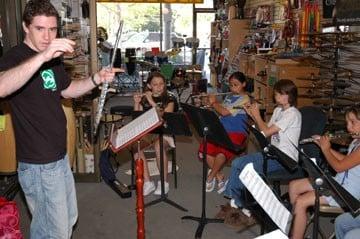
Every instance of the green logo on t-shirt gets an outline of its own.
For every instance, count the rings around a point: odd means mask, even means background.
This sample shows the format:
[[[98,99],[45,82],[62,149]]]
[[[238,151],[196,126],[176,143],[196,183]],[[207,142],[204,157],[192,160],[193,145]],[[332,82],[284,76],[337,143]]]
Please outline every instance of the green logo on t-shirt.
[[[56,84],[55,77],[54,73],[52,69],[49,69],[45,70],[40,72],[40,73],[43,80],[43,85],[44,89],[55,91],[57,88]]]

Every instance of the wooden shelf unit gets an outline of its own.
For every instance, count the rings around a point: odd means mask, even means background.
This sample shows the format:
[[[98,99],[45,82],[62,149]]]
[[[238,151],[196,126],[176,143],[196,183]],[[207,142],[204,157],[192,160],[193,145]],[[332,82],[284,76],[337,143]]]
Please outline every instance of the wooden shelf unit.
[[[301,88],[304,87],[311,87],[312,81],[308,80],[301,80],[297,78],[311,78],[312,74],[317,77],[319,73],[319,68],[302,65],[290,60],[289,61],[277,60],[271,60],[267,57],[263,55],[254,55],[243,53],[241,53],[239,69],[249,78],[254,79],[254,91],[252,94],[255,99],[261,100],[265,105],[260,108],[265,109],[267,116],[272,114],[273,106],[273,86],[275,82],[281,79],[288,79],[293,81],[298,88],[298,93],[300,97],[298,97],[298,107],[313,105],[313,99],[307,97],[303,97],[304,95],[308,95],[308,88]]]

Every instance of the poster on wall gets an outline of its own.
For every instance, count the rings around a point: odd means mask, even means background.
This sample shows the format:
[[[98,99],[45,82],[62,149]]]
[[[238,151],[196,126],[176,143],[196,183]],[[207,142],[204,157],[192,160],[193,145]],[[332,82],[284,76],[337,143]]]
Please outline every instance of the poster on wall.
[[[323,18],[326,19],[331,19],[333,16],[333,12],[336,2],[336,0],[323,0]]]
[[[358,0],[336,0],[336,2],[334,14],[336,16],[336,20],[338,25],[360,25],[360,1]]]

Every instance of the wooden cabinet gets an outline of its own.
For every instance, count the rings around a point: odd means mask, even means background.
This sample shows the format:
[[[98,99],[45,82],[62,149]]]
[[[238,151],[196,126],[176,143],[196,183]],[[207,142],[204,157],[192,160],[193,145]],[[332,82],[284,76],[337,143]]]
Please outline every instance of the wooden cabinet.
[[[264,104],[260,107],[265,110],[267,116],[271,115],[274,107],[273,96],[273,87],[276,81],[283,79],[288,79],[293,81],[298,88],[298,107],[313,105],[313,99],[309,98],[312,88],[312,84],[311,77],[319,75],[319,69],[315,67],[301,65],[294,61],[290,60],[282,61],[284,60],[271,60],[267,57],[262,55],[251,55],[243,53],[242,52],[239,69],[248,77],[254,80],[254,92],[252,92],[252,96],[256,99],[260,100]]]
[[[313,99],[309,98],[309,94],[310,96],[313,88],[311,86],[313,82],[310,80],[312,75],[318,76],[319,72],[319,68],[308,66],[303,66],[299,64],[276,64],[277,70],[277,79],[289,79],[293,81],[298,88],[298,107],[313,105]]]
[[[243,43],[245,38],[249,31],[249,20],[245,19],[231,19],[233,20],[229,20],[229,25],[228,29],[229,33],[228,38],[228,44],[229,60],[231,61],[238,52],[239,48],[242,44]]]

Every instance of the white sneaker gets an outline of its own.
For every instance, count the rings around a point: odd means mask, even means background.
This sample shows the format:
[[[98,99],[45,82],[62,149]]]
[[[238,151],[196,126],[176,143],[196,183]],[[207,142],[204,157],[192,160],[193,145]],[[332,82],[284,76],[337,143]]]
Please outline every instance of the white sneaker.
[[[157,195],[161,195],[161,181],[158,181],[156,190],[155,190],[154,194]],[[169,183],[165,181],[164,184],[164,194],[168,194],[169,190]]]
[[[155,190],[155,186],[153,181],[145,181],[143,187],[143,195],[146,196],[148,195]]]

